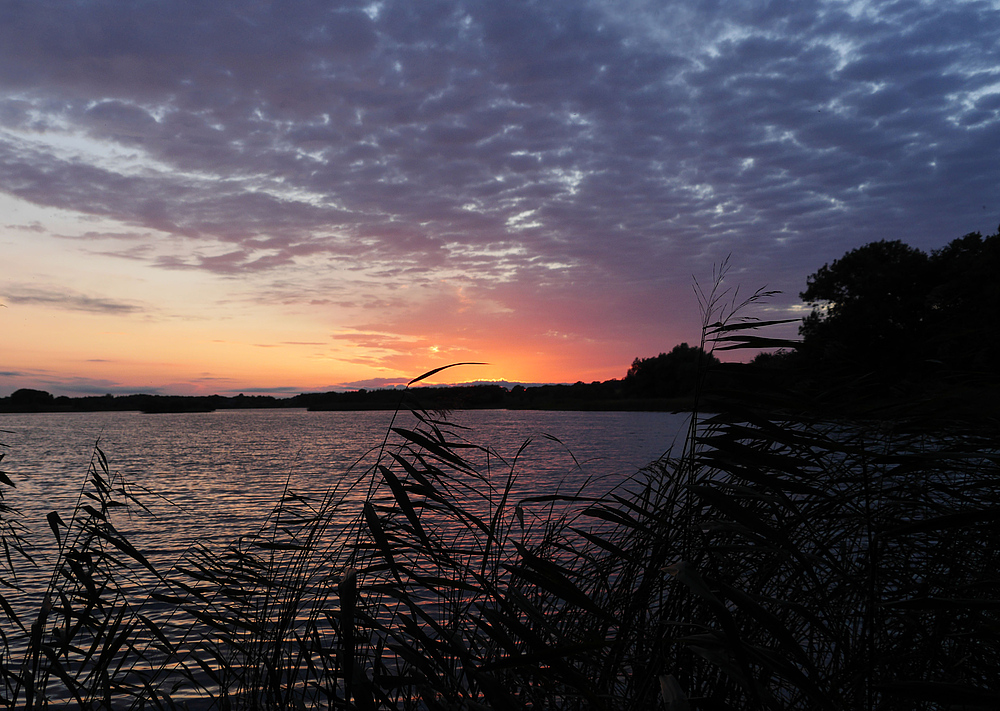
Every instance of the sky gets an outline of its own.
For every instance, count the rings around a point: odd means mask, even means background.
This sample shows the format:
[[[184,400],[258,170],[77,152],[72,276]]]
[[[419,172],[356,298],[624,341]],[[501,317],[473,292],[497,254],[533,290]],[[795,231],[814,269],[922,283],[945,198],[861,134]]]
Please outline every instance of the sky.
[[[781,292],[744,315],[767,319],[803,316],[799,294],[815,269],[870,241],[895,238],[929,251],[973,230],[992,235],[1000,221],[1000,3],[995,0],[863,1],[482,0],[109,1],[0,0],[0,397],[24,386],[74,396],[105,393],[278,394],[396,385],[441,365],[467,360],[488,363],[443,371],[435,381],[584,382],[623,377],[632,361],[699,340],[701,318],[693,280],[707,288],[728,257],[725,286],[741,297],[763,288]]]

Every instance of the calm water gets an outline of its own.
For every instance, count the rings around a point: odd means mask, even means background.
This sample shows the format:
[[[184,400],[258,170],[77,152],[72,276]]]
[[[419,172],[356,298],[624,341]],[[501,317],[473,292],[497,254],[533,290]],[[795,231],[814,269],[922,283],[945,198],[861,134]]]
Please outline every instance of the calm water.
[[[181,554],[194,540],[227,541],[255,529],[279,499],[286,484],[297,493],[323,493],[381,444],[393,414],[388,412],[309,412],[302,410],[225,410],[216,412],[180,414],[100,413],[2,414],[0,418],[0,441],[8,446],[2,467],[17,486],[6,494],[7,503],[18,508],[36,543],[45,548],[52,537],[44,517],[54,509],[67,518],[77,501],[96,442],[107,456],[111,469],[130,481],[156,516],[133,524],[145,539],[132,541],[165,558]],[[523,443],[531,442],[517,461],[522,496],[573,490],[590,477],[605,492],[668,450],[683,433],[688,416],[668,413],[481,411],[454,411],[451,421],[470,429],[459,434],[512,462]],[[510,465],[491,457],[491,468],[504,476]],[[407,412],[395,422],[411,428],[415,423]],[[128,520],[118,526],[129,530]]]

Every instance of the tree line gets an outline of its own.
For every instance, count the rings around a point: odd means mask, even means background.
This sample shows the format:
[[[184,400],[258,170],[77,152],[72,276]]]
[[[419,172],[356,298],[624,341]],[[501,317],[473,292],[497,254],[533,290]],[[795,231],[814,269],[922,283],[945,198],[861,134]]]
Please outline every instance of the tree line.
[[[785,349],[758,355],[750,365],[773,376],[763,382],[796,390],[822,408],[824,404],[843,409],[923,401],[927,409],[954,408],[970,411],[993,410],[1000,379],[1000,227],[996,234],[969,233],[927,253],[900,240],[879,240],[851,250],[809,276],[800,297],[811,309],[799,327],[800,341]]]
[[[897,240],[874,242],[849,252],[809,277],[801,298],[814,308],[800,328],[802,339],[801,353],[817,367],[833,367],[860,374],[869,372],[888,380],[932,376],[991,377],[996,376],[1000,343],[997,327],[1000,311],[1000,230],[984,239],[979,232],[970,233],[929,254]]]

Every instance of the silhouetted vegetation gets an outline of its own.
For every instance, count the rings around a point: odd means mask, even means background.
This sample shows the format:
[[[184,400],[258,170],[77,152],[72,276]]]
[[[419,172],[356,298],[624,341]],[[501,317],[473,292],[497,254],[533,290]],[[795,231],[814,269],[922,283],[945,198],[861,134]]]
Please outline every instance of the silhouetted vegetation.
[[[988,427],[996,426],[996,402],[1000,394],[1000,284],[994,276],[1000,268],[1000,233],[983,238],[979,233],[970,233],[929,254],[898,241],[880,241],[852,250],[810,276],[801,297],[813,309],[800,325],[801,342],[775,341],[765,345],[779,349],[760,353],[747,365],[722,364],[717,370],[714,402],[724,409],[726,396],[738,392],[738,400],[774,414],[795,412],[797,416],[856,416],[921,418],[927,427],[946,425],[958,419]]]
[[[283,400],[269,396],[244,396],[227,397],[218,395],[204,396],[175,396],[143,394],[88,396],[74,398],[63,396],[56,397],[47,392],[29,389],[18,389],[8,398],[0,398],[0,412],[86,412],[109,411],[177,412],[208,411],[218,409],[245,409],[256,408],[301,407],[305,405],[287,403]]]
[[[801,350],[819,370],[845,372],[873,372],[882,379],[901,374],[901,369],[919,361],[926,339],[925,327],[929,309],[927,302],[930,275],[929,260],[926,254],[899,241],[880,241],[852,250],[831,264],[823,266],[807,279],[807,288],[799,296],[814,308],[800,328],[803,341]]]
[[[656,358],[635,359],[628,371],[623,384],[625,392],[634,397],[676,398],[693,396],[701,383],[701,377],[713,366],[719,365],[719,361],[711,354],[706,352],[700,347],[691,347],[685,342],[673,348],[669,353],[661,353]]]
[[[1000,280],[1000,233],[983,238],[979,233],[970,233],[929,254],[898,241],[880,241],[855,249],[810,276],[801,297],[814,308],[801,326],[800,366],[814,379],[835,380],[841,387],[875,389],[885,394],[910,395],[930,387],[939,392],[943,387],[996,385],[1000,374]]]
[[[34,389],[23,388],[16,391],[8,398],[8,405],[11,411],[22,412],[50,411],[56,406],[56,400],[50,393]]]

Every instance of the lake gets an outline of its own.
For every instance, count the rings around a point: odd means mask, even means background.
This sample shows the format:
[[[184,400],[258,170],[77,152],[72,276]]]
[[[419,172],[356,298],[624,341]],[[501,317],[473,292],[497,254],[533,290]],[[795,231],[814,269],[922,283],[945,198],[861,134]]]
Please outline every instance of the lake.
[[[4,489],[4,503],[20,511],[14,518],[25,525],[36,567],[15,558],[15,574],[24,591],[3,590],[4,597],[28,624],[47,606],[45,595],[58,548],[46,517],[55,510],[67,522],[78,505],[90,503],[82,494],[96,446],[106,455],[110,472],[119,474],[152,515],[113,511],[115,527],[162,573],[180,562],[189,566],[191,547],[200,542],[213,551],[221,551],[238,538],[258,531],[278,502],[289,490],[316,503],[334,488],[356,480],[379,458],[393,412],[312,412],[290,409],[268,410],[224,410],[208,413],[147,414],[128,412],[0,414],[0,438],[5,456],[1,467],[16,486]],[[465,441],[481,447],[456,449],[486,477],[475,485],[502,493],[511,471],[518,475],[511,499],[558,493],[576,493],[587,484],[591,493],[602,494],[626,484],[640,468],[680,445],[690,416],[683,414],[636,412],[575,412],[476,410],[450,412],[449,441]],[[210,679],[202,678],[197,689],[179,688],[173,698],[200,709],[210,707],[208,695],[219,691]],[[366,485],[343,496],[348,512],[332,521],[337,528],[359,517],[368,490]],[[16,665],[26,649],[27,635],[16,633],[9,620],[1,627],[10,634],[7,660]],[[165,630],[170,628],[170,608],[147,601],[142,609]],[[170,636],[185,653],[200,656],[197,638],[187,645],[184,628]],[[122,580],[125,589],[139,591],[145,586],[141,568]],[[418,424],[411,413],[399,413],[394,426],[412,428]],[[69,700],[57,684],[46,687],[53,700]],[[388,453],[399,450],[400,438],[393,436],[381,461],[389,463]],[[471,496],[481,505],[494,506],[496,499]],[[133,668],[136,674],[147,668],[145,661]],[[156,646],[153,637],[141,643]]]
[[[77,503],[95,444],[106,454],[111,471],[123,475],[155,517],[121,518],[115,522],[158,565],[173,562],[196,540],[215,546],[256,530],[287,487],[299,494],[322,495],[352,468],[370,465],[393,417],[391,412],[312,412],[280,408],[275,410],[223,410],[207,413],[149,414],[130,412],[0,414],[0,443],[8,445],[2,467],[17,487],[6,492],[6,502],[19,510],[43,565],[22,570],[27,587],[44,586],[48,580],[47,557],[52,551],[53,538],[45,516],[56,510],[67,520]],[[471,460],[503,477],[513,466],[519,475],[517,497],[574,490],[590,480],[595,489],[606,492],[680,442],[688,420],[687,414],[648,412],[590,412],[475,410],[451,412],[450,421],[469,430],[455,430],[455,434],[492,451],[490,456],[465,449]],[[395,426],[412,427],[416,422],[410,413],[400,413]],[[511,465],[524,442],[529,445]]]

